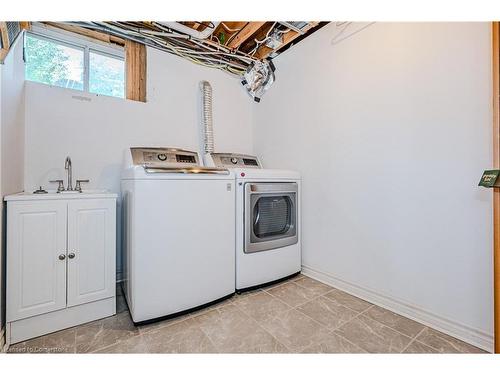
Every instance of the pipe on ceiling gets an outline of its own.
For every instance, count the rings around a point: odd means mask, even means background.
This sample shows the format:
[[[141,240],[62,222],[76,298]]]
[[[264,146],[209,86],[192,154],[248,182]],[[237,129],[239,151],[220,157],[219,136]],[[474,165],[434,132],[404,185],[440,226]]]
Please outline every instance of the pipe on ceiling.
[[[213,28],[206,27],[203,31],[198,31],[178,22],[161,22],[161,24],[169,28],[174,30],[191,36],[200,39],[207,39],[212,33],[216,29],[220,22],[213,22]]]

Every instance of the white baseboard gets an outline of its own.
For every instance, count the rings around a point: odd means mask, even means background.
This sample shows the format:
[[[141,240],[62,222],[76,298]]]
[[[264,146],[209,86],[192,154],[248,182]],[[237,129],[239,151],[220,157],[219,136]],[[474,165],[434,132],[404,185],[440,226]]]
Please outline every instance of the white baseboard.
[[[314,269],[303,264],[302,269],[303,274],[331,286],[363,299],[377,305],[414,320],[449,335],[459,339],[489,352],[493,352],[494,344],[493,335],[437,315],[421,308],[402,301],[396,298],[384,295],[378,292],[351,283],[340,279],[328,273]]]

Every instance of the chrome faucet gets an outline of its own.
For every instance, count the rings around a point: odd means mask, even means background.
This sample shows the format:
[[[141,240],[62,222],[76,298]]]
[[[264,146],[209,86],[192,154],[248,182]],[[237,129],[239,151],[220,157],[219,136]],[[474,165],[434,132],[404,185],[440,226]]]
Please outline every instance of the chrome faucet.
[[[72,183],[72,164],[71,159],[68,155],[65,161],[65,170],[67,170],[67,185],[66,190],[71,191],[73,190]]]
[[[61,179],[55,180],[51,180],[48,182],[54,183],[58,183],[57,193],[72,192],[77,192],[81,193],[83,192],[81,184],[91,182],[87,179],[81,180],[77,179],[75,188],[73,190],[72,179],[72,163],[71,158],[67,155],[65,162],[65,170],[67,170],[67,188],[64,187],[64,181]]]

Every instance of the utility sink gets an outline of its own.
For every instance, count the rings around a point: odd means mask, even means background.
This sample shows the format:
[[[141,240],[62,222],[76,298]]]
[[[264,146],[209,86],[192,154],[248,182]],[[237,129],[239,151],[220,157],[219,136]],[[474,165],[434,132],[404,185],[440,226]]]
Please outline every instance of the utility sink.
[[[91,181],[87,179],[79,180],[78,178],[75,185],[72,184],[72,165],[71,158],[68,156],[65,161],[65,170],[67,170],[67,187],[70,187],[70,190],[66,190],[62,179],[50,180],[49,183],[58,183],[58,190],[46,190],[41,186],[37,189],[33,191],[20,193],[11,195],[5,198],[6,201],[13,200],[23,200],[27,201],[46,200],[59,200],[57,199],[66,200],[78,199],[105,198],[116,198],[117,194],[109,192],[108,190],[100,190],[82,189],[82,183],[88,183]]]

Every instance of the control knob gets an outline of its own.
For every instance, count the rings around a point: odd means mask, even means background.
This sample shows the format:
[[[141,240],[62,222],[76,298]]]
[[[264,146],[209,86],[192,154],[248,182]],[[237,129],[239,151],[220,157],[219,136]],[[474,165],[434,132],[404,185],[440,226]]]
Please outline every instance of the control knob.
[[[167,159],[167,155],[163,153],[159,153],[161,154],[157,154],[159,155],[157,156],[160,161],[165,161]]]
[[[230,160],[232,164],[237,164],[238,163],[238,159],[234,157],[233,156]]]

